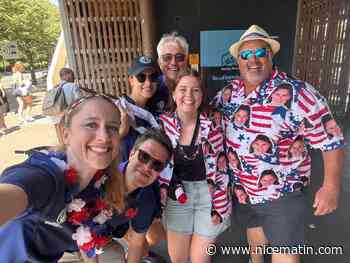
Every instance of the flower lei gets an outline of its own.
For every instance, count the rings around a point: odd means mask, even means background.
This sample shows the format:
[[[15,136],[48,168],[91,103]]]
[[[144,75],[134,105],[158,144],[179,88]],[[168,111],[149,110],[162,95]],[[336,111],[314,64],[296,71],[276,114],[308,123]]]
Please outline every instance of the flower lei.
[[[109,233],[104,230],[103,224],[108,220],[112,218],[113,212],[105,201],[100,198],[97,198],[90,201],[86,201],[80,198],[72,200],[67,207],[67,221],[73,225],[78,226],[75,232],[72,236],[73,240],[76,240],[78,247],[85,252],[86,255],[91,258],[103,252],[104,245],[110,240]],[[64,171],[65,181],[69,184],[76,184],[78,181],[78,176],[77,171],[73,168],[69,168]],[[94,184],[94,188],[100,189],[107,179],[107,175],[105,175],[103,171],[98,171],[93,178]]]

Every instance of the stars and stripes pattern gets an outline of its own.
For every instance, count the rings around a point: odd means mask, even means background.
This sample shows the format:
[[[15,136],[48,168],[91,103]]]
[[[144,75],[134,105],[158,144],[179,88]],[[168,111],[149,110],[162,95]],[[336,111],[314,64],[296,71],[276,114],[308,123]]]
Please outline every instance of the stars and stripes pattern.
[[[206,171],[206,175],[207,181],[211,181],[218,186],[212,195],[212,209],[218,213],[222,219],[227,218],[230,214],[231,203],[228,197],[228,189],[229,177],[228,173],[219,173],[217,167],[217,157],[224,149],[224,139],[222,130],[223,130],[221,126],[214,127],[213,122],[205,113],[201,113],[199,117],[199,131],[196,143],[202,146],[206,142],[208,142],[213,150],[212,152],[204,156],[204,160]],[[171,141],[174,148],[175,149],[179,141],[181,130],[180,122],[175,112],[170,114],[162,114],[159,118],[161,125]],[[167,171],[167,175],[163,174],[160,175],[159,182],[168,185],[173,175],[173,170],[172,167]],[[173,161],[171,161],[172,165]]]
[[[237,183],[243,186],[252,204],[261,203],[278,198],[287,193],[300,190],[300,186],[307,186],[311,172],[311,160],[306,145],[325,151],[336,149],[344,145],[343,136],[330,136],[327,132],[323,119],[327,115],[331,115],[326,99],[322,96],[308,83],[290,78],[286,73],[274,71],[270,79],[264,81],[262,85],[248,95],[244,95],[244,84],[241,79],[233,80],[231,84],[231,98],[230,102],[236,110],[242,105],[249,106],[249,127],[238,127],[234,125],[234,112],[225,124],[225,145],[232,148],[238,154],[242,167],[242,171],[234,171],[234,177],[239,179]],[[273,146],[271,154],[258,155],[251,153],[251,146],[254,139],[260,134],[266,136],[270,139]],[[264,169],[262,167],[273,170],[277,178],[277,183],[272,185],[263,187],[259,186],[259,180]],[[281,84],[289,88],[289,99],[281,105],[272,103],[273,94]],[[300,153],[293,156],[292,151],[297,151],[291,146],[300,139],[305,149],[299,149]],[[220,112],[220,105],[215,105]]]

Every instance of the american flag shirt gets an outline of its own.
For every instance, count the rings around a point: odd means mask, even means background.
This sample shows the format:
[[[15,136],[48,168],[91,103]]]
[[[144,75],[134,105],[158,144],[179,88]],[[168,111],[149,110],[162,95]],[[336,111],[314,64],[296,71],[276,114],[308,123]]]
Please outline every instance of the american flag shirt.
[[[310,147],[324,151],[336,150],[344,145],[344,140],[342,132],[331,114],[326,99],[322,96],[308,83],[290,78],[286,73],[274,71],[269,79],[265,80],[258,88],[246,96],[244,92],[244,83],[242,79],[235,79],[228,86],[231,90],[231,96],[224,109],[218,102],[224,91],[219,91],[214,100],[213,106],[224,115],[225,144],[226,152],[232,152],[232,158],[228,155],[230,167],[230,177],[232,184],[244,189],[244,193],[251,204],[258,204],[277,199],[290,192],[299,191],[310,183],[311,161],[307,148]],[[285,95],[284,99],[279,98],[280,94]],[[239,116],[243,116],[240,120]]]
[[[196,144],[202,147],[204,161],[206,173],[206,178],[209,186],[209,182],[213,182],[214,186],[211,191],[212,201],[212,215],[214,211],[219,214],[222,219],[229,218],[231,211],[231,201],[228,192],[229,175],[228,175],[227,171],[221,172],[217,164],[218,156],[223,153],[223,135],[221,126],[215,126],[212,120],[205,113],[201,113],[199,117],[199,129]],[[178,146],[181,130],[181,124],[177,116],[176,112],[172,113],[160,115],[159,120],[161,125],[171,141],[174,149]],[[172,160],[168,170],[160,175],[159,181],[161,185],[169,185],[171,179],[173,175],[173,160]],[[206,144],[211,149],[204,149]]]

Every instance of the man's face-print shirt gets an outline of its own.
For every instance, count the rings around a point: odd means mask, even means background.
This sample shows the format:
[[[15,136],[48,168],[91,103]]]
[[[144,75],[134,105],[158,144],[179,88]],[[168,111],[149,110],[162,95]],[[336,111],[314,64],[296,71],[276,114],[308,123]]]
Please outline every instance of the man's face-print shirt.
[[[311,161],[308,151],[309,147],[326,151],[333,150],[344,146],[343,134],[333,117],[325,99],[308,83],[290,78],[284,73],[273,72],[270,78],[265,81],[254,91],[246,96],[244,92],[244,84],[242,80],[237,79],[218,93],[213,102],[213,106],[223,115],[226,138],[226,154],[230,168],[233,191],[240,203],[245,203],[257,204],[276,199],[288,193],[301,190],[309,184],[311,169]]]

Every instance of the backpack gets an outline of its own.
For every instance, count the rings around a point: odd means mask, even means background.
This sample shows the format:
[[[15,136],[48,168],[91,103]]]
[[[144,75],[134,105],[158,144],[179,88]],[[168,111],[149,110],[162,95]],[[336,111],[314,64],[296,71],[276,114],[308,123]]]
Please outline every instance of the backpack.
[[[42,109],[43,114],[47,116],[54,116],[58,115],[64,111],[68,106],[67,102],[66,101],[63,89],[64,84],[47,91],[43,100]]]

